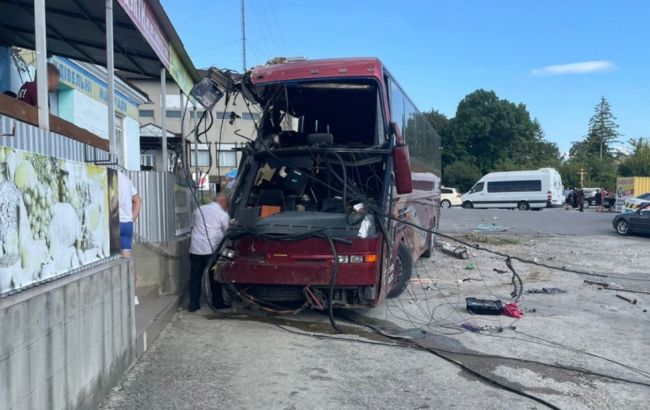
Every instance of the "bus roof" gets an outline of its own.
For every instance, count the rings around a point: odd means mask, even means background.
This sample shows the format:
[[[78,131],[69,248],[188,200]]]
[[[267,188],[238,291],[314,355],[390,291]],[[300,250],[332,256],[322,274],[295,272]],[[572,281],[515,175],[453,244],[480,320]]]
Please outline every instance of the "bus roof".
[[[347,58],[325,59],[303,60],[285,62],[278,64],[268,64],[263,66],[259,66],[252,69],[251,78],[252,82],[257,85],[269,83],[298,80],[328,78],[337,77],[337,78],[348,77],[370,77],[381,80],[383,73],[383,65],[378,58],[370,57],[364,57],[362,58]]]

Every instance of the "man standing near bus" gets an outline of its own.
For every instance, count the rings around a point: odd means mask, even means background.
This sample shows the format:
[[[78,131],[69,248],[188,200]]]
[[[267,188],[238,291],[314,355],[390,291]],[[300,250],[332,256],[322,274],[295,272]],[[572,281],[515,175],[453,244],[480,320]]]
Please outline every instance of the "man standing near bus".
[[[210,258],[219,246],[224,237],[229,225],[229,216],[227,212],[229,201],[229,197],[224,193],[218,193],[211,203],[201,206],[193,212],[193,224],[191,234],[191,241],[189,250],[190,256],[190,278],[189,282],[190,300],[188,311],[193,312],[200,308],[201,285],[204,271]],[[223,300],[222,287],[210,277],[212,304],[216,309],[227,308]]]

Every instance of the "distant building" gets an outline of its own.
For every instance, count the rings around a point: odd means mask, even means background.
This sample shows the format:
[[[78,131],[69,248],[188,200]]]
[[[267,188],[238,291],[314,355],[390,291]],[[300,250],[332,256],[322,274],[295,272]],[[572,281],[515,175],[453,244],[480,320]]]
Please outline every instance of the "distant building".
[[[186,111],[184,107],[187,100],[185,96],[181,105],[181,95],[178,87],[168,83],[165,95],[166,109],[166,125],[169,139],[171,135],[180,136],[182,119],[185,136],[186,148],[190,150],[189,154],[192,174],[194,174],[197,164],[202,175],[207,173],[211,184],[216,184],[219,178],[238,166],[241,154],[232,150],[246,143],[246,138],[255,139],[255,125],[260,116],[258,107],[252,104],[249,111],[241,95],[229,102],[226,110],[224,97],[219,101],[213,110],[213,122],[206,135],[200,135],[197,148],[194,143],[196,137],[191,133],[205,111],[199,104],[195,108],[190,104]],[[139,120],[142,128],[141,141],[153,142],[152,138],[153,126],[158,128],[158,136],[161,136],[161,102],[160,81],[154,80],[131,78],[131,82],[148,94],[150,101],[139,106]],[[159,157],[162,153],[161,148],[153,149],[152,145],[147,144],[148,150],[142,142],[141,164],[146,167],[155,164],[156,170],[161,170],[162,161]],[[171,168],[174,154],[171,140],[168,140],[169,165]],[[209,114],[198,131],[203,132],[210,123]],[[239,137],[236,132],[247,138]]]

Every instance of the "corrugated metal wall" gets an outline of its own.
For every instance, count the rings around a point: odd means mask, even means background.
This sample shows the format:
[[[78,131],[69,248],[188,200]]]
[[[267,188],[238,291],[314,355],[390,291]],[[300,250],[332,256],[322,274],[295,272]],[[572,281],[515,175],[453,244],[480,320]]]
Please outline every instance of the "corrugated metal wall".
[[[187,186],[188,181],[169,173],[150,171],[131,171],[127,173],[142,198],[142,206],[140,214],[134,226],[134,241],[139,242],[167,242],[177,239],[176,230],[174,195],[174,188],[176,184]]]
[[[74,161],[83,162],[94,160],[108,160],[108,153],[94,148],[77,141],[53,132],[49,132],[27,123],[0,114],[0,145],[45,155]]]

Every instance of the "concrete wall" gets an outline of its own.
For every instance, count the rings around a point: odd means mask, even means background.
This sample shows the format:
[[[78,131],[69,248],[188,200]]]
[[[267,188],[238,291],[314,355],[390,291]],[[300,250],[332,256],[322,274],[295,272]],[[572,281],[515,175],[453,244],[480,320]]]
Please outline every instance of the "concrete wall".
[[[0,299],[0,409],[93,409],[118,381],[135,359],[134,283],[132,262],[123,259],[109,262],[76,274]]]
[[[182,297],[186,289],[189,278],[189,250],[190,238],[186,237],[175,241],[160,243],[134,243],[133,250],[135,265],[136,287],[143,287],[156,286],[160,295],[172,295],[177,294]]]

